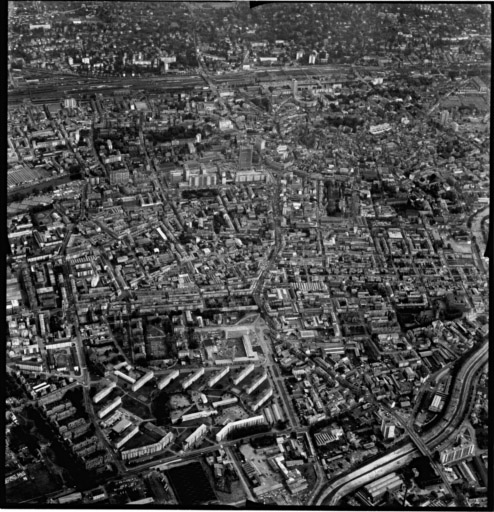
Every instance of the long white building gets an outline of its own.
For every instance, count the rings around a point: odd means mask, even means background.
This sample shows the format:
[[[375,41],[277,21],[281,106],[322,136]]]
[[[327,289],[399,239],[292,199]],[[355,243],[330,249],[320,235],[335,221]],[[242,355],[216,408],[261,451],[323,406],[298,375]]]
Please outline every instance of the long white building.
[[[208,431],[208,426],[205,424],[203,424],[197,428],[191,435],[187,437],[184,443],[183,449],[186,450],[190,449],[191,447],[204,438]]]
[[[265,373],[262,375],[253,382],[246,390],[247,394],[250,394],[267,380],[268,376],[267,373]]]
[[[268,424],[273,424],[274,422],[274,417],[269,406],[263,409],[263,413]]]
[[[136,391],[149,381],[154,378],[154,372],[152,371],[148,371],[145,375],[135,382],[132,386],[132,391],[134,392]]]
[[[264,392],[258,400],[254,403],[252,407],[253,411],[257,411],[263,404],[273,396],[273,390],[274,389],[270,388],[265,392]]]
[[[384,133],[391,130],[392,129],[390,124],[388,123],[382,123],[384,124],[374,125],[369,127],[369,130],[371,134],[376,135]]]
[[[233,381],[235,385],[237,385],[243,380],[251,373],[253,372],[255,368],[255,364],[250,364],[243,370],[240,373]]]
[[[471,444],[465,445],[458,447],[442,451],[440,456],[442,464],[451,464],[461,459],[473,456],[475,450],[475,446],[472,442]]]
[[[195,372],[190,376],[182,382],[182,389],[186,389],[193,383],[203,376],[205,372],[205,368],[201,368]]]
[[[282,421],[283,419],[283,415],[279,406],[277,403],[273,403],[272,405],[272,409],[275,421]]]
[[[116,382],[111,382],[111,383],[96,394],[93,398],[93,403],[97,403],[99,402],[105,397],[109,394],[110,394],[112,390],[117,386]]]
[[[124,373],[119,370],[115,370],[114,373],[114,374],[127,382],[131,384],[134,384],[136,381],[137,380]]]
[[[117,439],[114,444],[115,444],[116,449],[120,449],[123,446],[133,437],[139,432],[139,426],[137,425],[131,425],[122,432],[122,433]]]
[[[258,425],[267,424],[263,415],[253,417],[231,422],[224,426],[216,435],[216,441],[219,442],[223,441],[230,433],[241,428]]]
[[[248,335],[244,334],[243,336],[242,334],[242,340],[245,351],[248,358],[256,358],[257,354],[252,348],[252,344],[251,343],[250,338]]]
[[[110,427],[115,424],[121,419],[122,415],[121,411],[117,410],[110,416],[109,416],[104,420],[100,423],[101,428],[106,428]]]
[[[214,408],[222,407],[230,405],[234,405],[233,404],[238,402],[238,398],[236,397],[231,397],[233,398],[228,398],[212,403],[212,404]]]
[[[218,382],[226,375],[230,372],[230,367],[228,366],[215,375],[208,380],[208,387],[212,387]]]
[[[161,390],[165,388],[170,382],[178,377],[180,373],[177,369],[172,371],[172,372],[165,376],[159,381],[157,386],[159,390]]]
[[[175,437],[173,433],[169,432],[162,439],[155,443],[144,446],[122,451],[121,454],[122,459],[125,460],[141,457],[153,454],[163,450],[167,446],[172,443]]]
[[[117,397],[111,402],[98,412],[98,416],[100,419],[107,415],[110,412],[121,405],[122,401],[121,397]]]
[[[209,416],[217,414],[217,411],[213,410],[202,410],[204,411],[199,411],[194,413],[186,414],[181,417],[182,422],[190,421],[201,418],[209,417]]]

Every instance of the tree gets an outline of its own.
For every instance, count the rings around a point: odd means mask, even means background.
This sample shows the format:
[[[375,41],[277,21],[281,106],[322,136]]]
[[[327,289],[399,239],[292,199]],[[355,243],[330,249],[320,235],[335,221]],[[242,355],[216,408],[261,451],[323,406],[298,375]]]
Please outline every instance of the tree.
[[[190,349],[195,349],[199,348],[199,344],[197,338],[194,334],[195,334],[195,331],[193,327],[189,327],[187,335],[188,335],[188,345]]]
[[[282,420],[278,420],[276,424],[276,428],[279,430],[284,430],[286,427],[287,422]]]

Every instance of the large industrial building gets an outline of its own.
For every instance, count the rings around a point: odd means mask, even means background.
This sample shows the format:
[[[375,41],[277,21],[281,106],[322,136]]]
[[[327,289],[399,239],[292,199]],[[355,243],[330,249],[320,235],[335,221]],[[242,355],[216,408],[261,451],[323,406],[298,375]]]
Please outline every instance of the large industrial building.
[[[378,501],[387,491],[391,492],[396,490],[400,488],[403,483],[403,479],[394,472],[377,479],[364,487],[373,502]]]

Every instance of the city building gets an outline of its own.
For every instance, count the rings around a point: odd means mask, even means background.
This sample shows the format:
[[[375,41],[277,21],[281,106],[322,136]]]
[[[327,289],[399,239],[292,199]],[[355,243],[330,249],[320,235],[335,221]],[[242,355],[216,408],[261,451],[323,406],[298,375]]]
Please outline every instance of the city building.
[[[212,387],[217,383],[225,376],[230,372],[230,367],[228,366],[222,370],[208,380],[208,387]]]
[[[388,123],[382,123],[384,124],[374,125],[369,127],[369,130],[372,135],[379,135],[387,132],[391,130],[392,129],[390,124]]]
[[[217,411],[213,410],[203,410],[197,412],[186,414],[181,417],[182,422],[192,421],[201,418],[209,417],[209,416],[217,414]]]
[[[165,388],[171,381],[179,377],[180,373],[179,370],[173,370],[167,375],[160,379],[157,385],[158,389],[161,390]]]
[[[273,396],[273,388],[268,388],[270,389],[266,390],[252,406],[252,410],[255,412],[256,411]]]
[[[145,384],[154,378],[154,372],[152,371],[148,371],[148,372],[133,384],[131,388],[133,392],[137,391],[140,388]]]
[[[474,456],[475,450],[475,445],[472,443],[469,444],[449,449],[442,451],[440,455],[441,463],[446,464],[453,464],[462,459]]]
[[[374,502],[378,501],[386,492],[392,492],[398,489],[403,485],[403,481],[401,477],[394,472],[384,476],[373,482],[364,486],[364,488],[371,499]]]
[[[122,451],[121,456],[123,460],[128,460],[148,456],[163,450],[172,443],[175,437],[170,431],[157,442],[144,446]]]
[[[116,382],[112,382],[107,386],[100,391],[93,397],[93,401],[94,403],[98,403],[100,401],[109,394],[110,394],[112,390],[117,386]]]
[[[121,405],[122,405],[122,398],[119,396],[112,401],[100,410],[97,415],[101,419],[113,410]]]
[[[186,439],[184,442],[183,449],[188,450],[199,444],[206,435],[209,429],[209,428],[206,424],[202,424],[190,435]]]
[[[139,426],[137,425],[131,425],[123,431],[119,437],[115,440],[114,444],[116,449],[120,449],[123,446],[133,437],[139,432]]]
[[[111,184],[126,184],[129,180],[129,171],[126,169],[120,168],[122,169],[112,170],[109,171],[110,181]]]
[[[236,397],[230,397],[232,398],[227,398],[219,401],[213,402],[212,405],[214,408],[225,407],[229,405],[232,405],[238,402],[238,398]]]
[[[238,376],[233,379],[233,382],[236,386],[243,380],[251,373],[255,370],[255,366],[254,364],[250,364],[240,372]]]
[[[275,421],[283,421],[284,417],[281,410],[280,406],[275,402],[276,403],[272,403],[271,406]]]
[[[205,368],[201,368],[199,369],[194,372],[182,382],[182,389],[184,390],[191,386],[192,384],[203,376],[205,372]]]
[[[247,388],[246,389],[246,394],[250,394],[256,389],[264,383],[268,378],[268,377],[267,373],[265,373],[259,377]]]
[[[241,145],[239,150],[239,154],[238,167],[240,170],[249,169],[252,167],[253,146],[249,144]]]
[[[395,431],[396,427],[395,427],[394,423],[390,422],[389,420],[383,419],[381,425],[381,430],[384,440],[387,440],[394,439],[395,435]]]
[[[134,378],[124,373],[119,370],[115,370],[114,373],[117,377],[119,377],[129,383],[133,385],[137,381]]]
[[[220,442],[227,438],[228,435],[236,430],[243,428],[248,427],[264,424],[266,423],[265,419],[263,415],[259,415],[241,420],[231,422],[224,426],[216,435],[216,441]]]

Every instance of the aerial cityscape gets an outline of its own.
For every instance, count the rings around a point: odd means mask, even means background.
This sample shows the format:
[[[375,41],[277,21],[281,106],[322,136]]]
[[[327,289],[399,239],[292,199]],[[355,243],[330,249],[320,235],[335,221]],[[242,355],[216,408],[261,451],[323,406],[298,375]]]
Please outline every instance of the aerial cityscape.
[[[488,429],[489,339],[491,4],[421,3],[198,2],[56,1],[8,1],[7,199],[4,507],[116,507],[123,505],[177,508],[271,506],[415,509],[425,508],[492,509]]]

